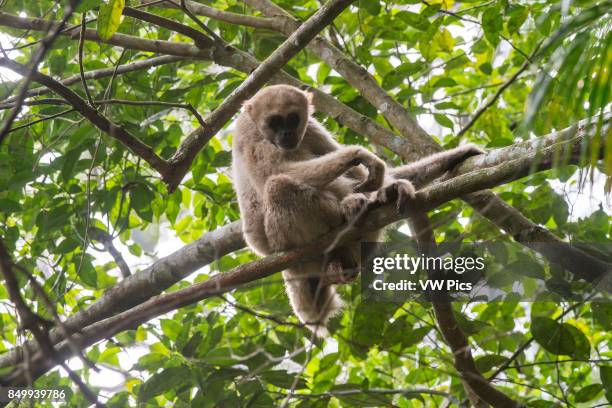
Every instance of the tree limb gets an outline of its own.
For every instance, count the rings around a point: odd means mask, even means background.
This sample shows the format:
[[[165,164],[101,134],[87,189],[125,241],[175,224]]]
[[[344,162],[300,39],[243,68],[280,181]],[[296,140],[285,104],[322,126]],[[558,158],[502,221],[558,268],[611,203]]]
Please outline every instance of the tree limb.
[[[117,75],[167,64],[186,60],[188,58],[169,55],[167,56],[155,57],[121,65],[117,69]],[[111,67],[85,72],[83,76],[86,79],[97,79],[112,76],[115,68]],[[26,92],[26,97],[39,96],[53,91],[46,87],[39,87],[31,89]],[[81,81],[81,76],[78,74],[58,81],[63,85],[68,86]],[[7,99],[1,104],[5,105],[16,101],[16,97],[12,97]]]
[[[170,161],[173,171],[171,176],[163,177],[170,191],[174,190],[187,172],[196,155],[201,149],[233,116],[240,108],[245,100],[252,96],[267,82],[295,55],[301,50],[327,25],[355,0],[333,0],[326,3],[301,26],[290,35],[286,41],[282,44],[253,71],[246,80],[229,95],[219,107],[209,114],[205,120],[208,126],[198,128],[183,141]]]
[[[68,101],[72,107],[85,117],[98,128],[120,142],[133,152],[145,160],[162,175],[168,174],[170,170],[169,164],[163,159],[156,154],[152,148],[133,136],[122,127],[116,125],[110,121],[73,91],[49,76],[34,70],[31,75],[32,79],[48,87]],[[10,69],[15,72],[23,75],[28,72],[28,68],[25,66],[7,58],[0,58],[0,65]]]
[[[279,31],[284,21],[275,18],[259,17],[250,16],[236,13],[219,10],[215,8],[207,6],[197,2],[187,0],[186,3],[190,11],[198,15],[208,17],[223,22],[256,28],[271,29],[269,30]],[[160,3],[155,1],[145,0],[141,0],[141,6],[152,6],[166,8],[179,8],[181,7],[171,2],[164,2]]]
[[[74,331],[77,344],[89,345],[161,314],[200,300],[223,293],[286,268],[312,254],[319,252],[338,236],[337,230],[318,240],[316,245],[272,255],[254,262],[241,265],[230,272],[218,274],[206,281],[169,294],[151,298],[193,271],[224,254],[244,246],[238,222],[232,224],[207,234],[201,239],[155,263],[144,271],[133,275],[111,288],[97,301],[87,309],[72,316],[65,321],[66,326]],[[490,188],[505,182],[522,177],[532,169],[533,156],[500,164],[491,168],[485,168],[464,174],[418,191],[410,211],[429,211],[447,201],[484,188]],[[395,205],[387,205],[369,212],[359,227],[342,232],[343,240],[355,239],[366,231],[377,230],[393,222],[405,218],[408,214],[399,214]],[[19,361],[19,351],[13,350],[0,358],[2,366],[13,365]],[[611,265],[598,261],[595,278],[600,279],[604,273],[609,273]],[[30,344],[30,354],[42,359],[34,346]],[[553,155],[554,145],[540,155]],[[605,290],[612,291],[612,286],[608,275]],[[53,338],[57,343],[61,338],[56,331],[52,331]],[[71,351],[60,346],[60,353],[70,355]],[[22,381],[22,375],[11,377],[11,381]],[[549,164],[543,164],[544,170]]]

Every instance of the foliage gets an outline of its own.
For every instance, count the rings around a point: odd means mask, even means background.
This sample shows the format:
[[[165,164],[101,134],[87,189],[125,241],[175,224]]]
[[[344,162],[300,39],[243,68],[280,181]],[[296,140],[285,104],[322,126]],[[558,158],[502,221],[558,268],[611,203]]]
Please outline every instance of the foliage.
[[[359,283],[342,288],[348,309],[332,321],[333,338],[311,344],[309,334],[292,316],[278,274],[222,299],[217,298],[185,307],[87,349],[87,357],[104,370],[101,375],[86,367],[77,370],[89,385],[99,388],[109,407],[142,406],[273,406],[294,391],[293,406],[441,406],[448,398],[443,395],[410,392],[417,387],[450,394],[453,405],[466,397],[451,354],[436,327],[429,304],[369,304],[360,302]],[[488,148],[507,146],[528,135],[515,132],[521,123],[539,136],[610,108],[610,23],[608,1],[536,1],[371,0],[358,2],[323,33],[354,61],[367,68],[386,91],[409,110],[446,148],[469,141]],[[35,274],[62,317],[81,311],[122,278],[118,266],[94,231],[109,233],[135,273],[169,251],[240,217],[229,174],[232,130],[231,124],[209,142],[193,163],[189,177],[170,195],[155,170],[64,105],[42,104],[25,107],[11,134],[0,146],[0,230],[17,263]],[[459,321],[470,338],[478,367],[486,377],[504,366],[494,385],[504,392],[533,406],[590,406],[612,402],[611,307],[607,303],[573,302],[496,302],[454,306],[468,316]],[[213,111],[244,79],[246,74],[205,61],[189,60],[87,81],[94,100],[110,98],[192,104],[202,115]],[[579,242],[610,242],[612,228],[599,187],[594,208],[575,209],[572,199],[589,200],[575,192],[582,176],[576,167],[566,166],[501,186],[496,190],[504,200],[563,239]],[[186,110],[164,106],[113,105],[103,108],[106,115],[169,158],[198,121]],[[284,70],[389,128],[383,116],[338,75],[309,51],[300,52]],[[105,39],[118,32],[150,39],[190,42],[185,36],[127,17],[118,18],[124,0],[87,0],[78,8]],[[451,201],[431,213],[439,240],[511,240],[464,204]],[[263,59],[285,40],[279,33],[202,18],[224,40]],[[39,68],[57,79],[79,74],[78,41],[60,35]],[[146,59],[152,55],[86,40],[84,47],[84,70],[89,71]],[[20,343],[16,316],[4,287],[0,287],[1,353]],[[256,258],[244,250],[232,253],[170,288],[176,290]],[[27,0],[20,2],[0,2],[1,11],[30,17],[61,16],[52,0]],[[460,138],[456,136],[469,119],[524,63],[541,43],[536,59]],[[70,386],[69,406],[87,406],[86,400],[62,371],[52,371],[39,379],[36,387]],[[30,44],[40,38],[40,33],[0,28],[2,47]],[[317,113],[341,143],[370,145],[368,139]],[[303,21],[321,6],[318,1],[282,1],[275,2]],[[258,16],[238,0],[216,0],[205,3],[216,9]],[[51,320],[53,315],[23,280],[23,294],[36,312]],[[149,8],[152,12],[200,29],[186,14],[174,8]],[[27,63],[37,48],[33,45],[8,52],[19,62]],[[566,272],[546,267],[546,279],[571,280]],[[612,174],[612,148],[607,148],[608,167],[594,169],[599,177]],[[14,77],[0,79],[2,96],[14,89]],[[119,377],[120,391],[103,388]],[[400,159],[385,149],[386,159],[397,163]],[[81,16],[75,13],[68,22],[79,25]],[[516,261],[519,249],[502,257]],[[503,366],[526,343],[528,348]],[[85,98],[79,82],[71,87]]]

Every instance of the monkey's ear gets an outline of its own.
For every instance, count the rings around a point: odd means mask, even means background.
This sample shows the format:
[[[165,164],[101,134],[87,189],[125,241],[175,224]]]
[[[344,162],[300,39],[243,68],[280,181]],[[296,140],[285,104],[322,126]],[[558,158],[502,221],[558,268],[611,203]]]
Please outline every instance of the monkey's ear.
[[[252,111],[252,100],[250,99],[245,101],[244,101],[242,105],[244,110],[249,113]]]
[[[308,112],[311,116],[314,112],[314,108],[313,103],[314,94],[311,92],[305,91],[304,93],[308,102]]]

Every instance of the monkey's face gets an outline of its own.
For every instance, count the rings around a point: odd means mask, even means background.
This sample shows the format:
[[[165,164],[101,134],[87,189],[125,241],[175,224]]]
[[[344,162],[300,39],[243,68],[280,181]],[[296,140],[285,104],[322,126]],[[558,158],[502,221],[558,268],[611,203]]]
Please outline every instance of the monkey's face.
[[[299,126],[305,121],[303,121],[299,112],[295,111],[286,113],[282,112],[273,113],[265,118],[264,130],[267,135],[268,140],[270,141],[278,147],[289,150],[297,148],[303,138],[304,126]]]
[[[298,148],[304,136],[311,109],[309,95],[297,88],[284,85],[276,85],[265,88],[256,94],[245,106],[249,114],[256,125],[260,134],[266,139],[277,147],[286,150],[293,150]]]

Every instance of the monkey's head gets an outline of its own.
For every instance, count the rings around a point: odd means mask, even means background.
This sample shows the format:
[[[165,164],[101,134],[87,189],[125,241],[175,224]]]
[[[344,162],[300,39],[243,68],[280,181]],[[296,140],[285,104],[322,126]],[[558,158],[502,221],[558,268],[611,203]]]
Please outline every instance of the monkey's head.
[[[307,125],[308,119],[312,111],[311,104],[311,94],[294,87],[286,85],[273,85],[260,90],[257,94],[244,104],[245,109],[257,127],[260,134],[277,147],[288,150],[296,149],[300,144],[304,136]]]

